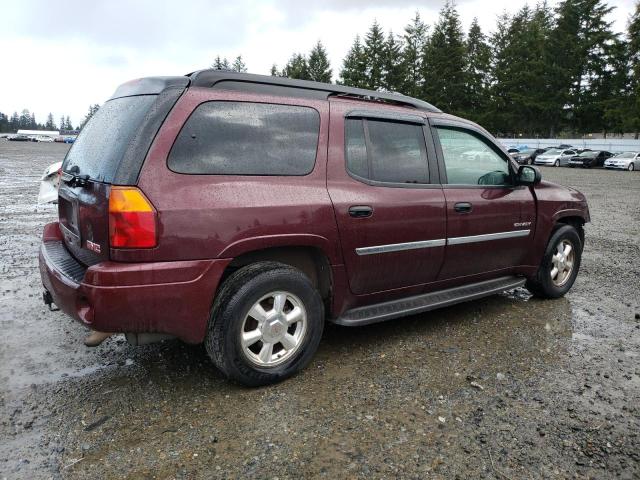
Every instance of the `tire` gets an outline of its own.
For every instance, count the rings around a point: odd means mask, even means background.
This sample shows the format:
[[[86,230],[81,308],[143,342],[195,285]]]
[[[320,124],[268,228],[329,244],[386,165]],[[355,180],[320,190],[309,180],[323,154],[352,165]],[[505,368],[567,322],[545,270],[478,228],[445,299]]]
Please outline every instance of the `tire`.
[[[560,160],[557,160],[555,161],[553,166],[555,167],[559,167],[560,165]]]
[[[205,347],[214,364],[230,379],[244,385],[253,387],[279,382],[293,375],[308,365],[319,345],[324,325],[324,307],[322,298],[309,279],[298,269],[276,262],[258,262],[237,270],[224,282],[214,302],[205,338]],[[251,310],[265,312],[274,323],[269,329],[249,314]],[[292,338],[297,336],[297,344],[288,350],[276,337],[288,336]],[[255,332],[261,337],[249,346],[243,346],[242,337],[247,333]],[[298,317],[305,319],[293,324],[287,324],[285,319],[297,306],[300,310]],[[280,309],[276,308],[276,295],[284,295],[286,299]],[[263,351],[269,351],[265,356],[269,361],[262,357]],[[259,303],[263,308],[254,310]]]
[[[535,296],[549,299],[562,297],[569,291],[575,281],[580,267],[583,244],[580,236],[576,228],[570,225],[559,225],[553,232],[544,253],[541,264],[535,276],[526,282],[526,288]],[[555,278],[552,278],[553,267],[557,267],[554,261],[555,256],[558,252],[559,245],[563,245],[565,249],[567,244],[571,245],[573,253],[572,264],[571,270],[564,277],[560,278],[560,272]]]
[[[627,171],[634,171],[634,163],[632,163],[634,162],[630,163],[627,169],[629,170]]]
[[[527,162],[527,165],[532,165],[533,163],[533,161],[530,157]]]

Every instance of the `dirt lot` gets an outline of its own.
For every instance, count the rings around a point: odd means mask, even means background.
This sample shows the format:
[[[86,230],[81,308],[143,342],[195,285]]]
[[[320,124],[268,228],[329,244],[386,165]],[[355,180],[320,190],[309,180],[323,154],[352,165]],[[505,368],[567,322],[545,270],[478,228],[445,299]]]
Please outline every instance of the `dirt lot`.
[[[81,344],[85,331],[59,312],[51,313],[42,305],[36,253],[43,224],[55,217],[55,206],[35,206],[39,176],[47,165],[63,158],[67,145],[0,142],[0,432],[0,478],[289,478],[312,477],[341,478],[640,478],[640,173],[544,168],[543,177],[581,189],[589,198],[592,216],[581,273],[569,296],[552,302],[532,299],[524,289],[451,308],[388,323],[353,329],[328,325],[317,357],[303,373],[281,385],[250,390],[227,383],[209,362],[203,348],[173,341],[135,348],[116,336],[95,350]]]

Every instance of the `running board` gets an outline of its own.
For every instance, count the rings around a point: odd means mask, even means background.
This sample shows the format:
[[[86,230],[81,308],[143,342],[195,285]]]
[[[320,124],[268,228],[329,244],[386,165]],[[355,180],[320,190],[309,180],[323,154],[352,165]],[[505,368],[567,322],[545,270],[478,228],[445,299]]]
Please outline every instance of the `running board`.
[[[506,276],[471,284],[405,298],[352,309],[345,312],[332,322],[340,325],[351,326],[358,326],[371,324],[428,311],[480,298],[525,285],[525,278],[513,276]]]

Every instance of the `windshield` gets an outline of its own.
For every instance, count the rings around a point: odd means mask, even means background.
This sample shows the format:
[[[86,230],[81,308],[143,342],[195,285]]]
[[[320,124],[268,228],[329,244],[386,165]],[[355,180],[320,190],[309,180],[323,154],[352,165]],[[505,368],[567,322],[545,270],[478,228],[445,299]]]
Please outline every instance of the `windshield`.
[[[98,110],[83,128],[66,157],[62,168],[64,172],[87,175],[93,180],[108,183],[112,181],[129,142],[138,130],[156,95],[143,95],[113,99],[107,102]]]
[[[585,151],[581,153],[578,155],[581,157],[595,157],[600,153],[597,151]]]
[[[623,152],[616,155],[617,158],[629,158],[631,159],[635,157],[635,152]]]

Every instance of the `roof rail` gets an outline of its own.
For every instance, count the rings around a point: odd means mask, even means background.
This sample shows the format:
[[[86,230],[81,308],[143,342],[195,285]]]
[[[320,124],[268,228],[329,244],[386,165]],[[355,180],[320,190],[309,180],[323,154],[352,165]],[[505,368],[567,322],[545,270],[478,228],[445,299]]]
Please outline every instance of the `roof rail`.
[[[227,88],[235,90],[252,91],[261,91],[274,94],[292,94],[291,89],[298,89],[301,96],[311,96],[325,99],[331,96],[347,96],[393,103],[405,106],[410,106],[422,111],[440,113],[439,109],[427,102],[397,93],[381,92],[332,84],[303,80],[299,80],[282,77],[242,73],[230,71],[209,69],[193,72],[187,75],[191,80],[191,86],[214,88]]]

